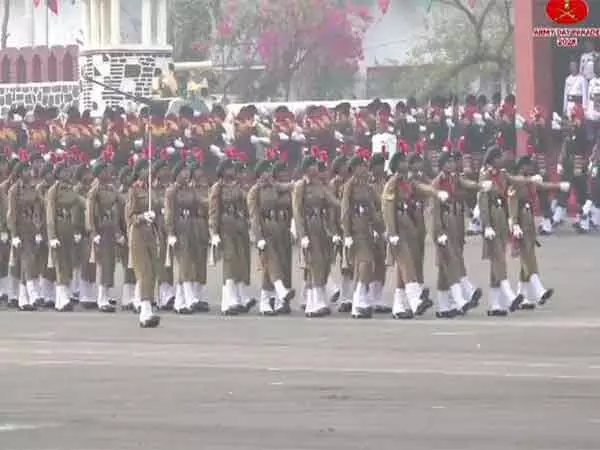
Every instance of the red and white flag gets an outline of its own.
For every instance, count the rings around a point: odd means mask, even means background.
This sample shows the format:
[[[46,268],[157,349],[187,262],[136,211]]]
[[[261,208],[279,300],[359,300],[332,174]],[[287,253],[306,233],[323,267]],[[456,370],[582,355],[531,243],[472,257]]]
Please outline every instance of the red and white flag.
[[[58,15],[59,11],[59,0],[33,0],[34,4],[35,7],[39,7],[42,3],[42,1],[45,1],[49,10],[53,13],[57,15]]]

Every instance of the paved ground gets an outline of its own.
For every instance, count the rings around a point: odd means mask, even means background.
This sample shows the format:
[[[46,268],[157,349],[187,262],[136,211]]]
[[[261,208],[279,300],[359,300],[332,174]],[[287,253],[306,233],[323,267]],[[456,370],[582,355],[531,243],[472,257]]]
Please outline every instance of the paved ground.
[[[103,315],[85,312],[72,314],[0,312],[0,450],[198,450],[313,450],[324,449],[365,450],[452,450],[456,449],[597,450],[600,446],[600,308],[597,289],[600,237],[566,234],[544,240],[542,271],[547,284],[557,288],[557,295],[544,310],[491,320],[478,311],[463,319],[445,323],[428,317],[409,323],[382,318],[356,322],[341,316],[309,321],[297,315],[289,318],[224,318],[214,315],[188,317],[164,316],[161,329],[140,330],[132,314]],[[479,261],[479,240],[469,246],[469,265],[475,279],[484,284],[487,266]]]

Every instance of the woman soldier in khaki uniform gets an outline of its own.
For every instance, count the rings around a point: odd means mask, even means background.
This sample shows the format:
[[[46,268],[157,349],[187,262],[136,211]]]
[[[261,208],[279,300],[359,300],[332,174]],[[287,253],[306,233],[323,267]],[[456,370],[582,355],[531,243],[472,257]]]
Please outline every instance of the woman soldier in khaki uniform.
[[[279,197],[278,186],[273,182],[272,173],[272,163],[268,161],[260,161],[255,168],[257,180],[248,193],[247,200],[251,231],[255,238],[260,268],[263,272],[263,282],[259,305],[261,314],[269,316],[275,315],[274,306],[271,302],[270,290],[273,286],[279,304],[288,305],[295,293],[289,286],[284,283],[285,275],[285,258],[289,240],[289,225],[286,219],[287,205],[283,205],[285,210],[279,210],[281,205]]]
[[[165,265],[173,267],[173,271],[175,290],[175,312],[182,314],[192,314],[195,308],[195,303],[199,300],[194,287],[195,271],[195,259],[200,255],[196,255],[196,233],[193,219],[202,208],[195,190],[190,184],[191,172],[185,160],[180,160],[173,169],[173,182],[167,189],[165,195],[165,224],[167,235],[167,261]]]
[[[386,242],[384,238],[376,240],[374,264],[374,277],[373,281],[369,287],[375,313],[388,314],[392,312],[392,308],[383,302],[383,289],[385,284],[387,272],[386,259]],[[382,154],[374,154],[370,162],[371,174],[371,178],[370,182],[376,194],[376,199],[378,206],[378,210],[381,211],[381,197],[388,178],[385,172],[386,155]],[[379,214],[380,228],[384,229],[383,221],[381,213]]]
[[[247,245],[248,227],[248,215],[245,194],[237,178],[235,162],[230,159],[221,161],[217,169],[217,181],[210,190],[209,205],[209,227],[211,238],[210,242],[213,254],[218,247],[222,248],[223,266],[223,281],[221,305],[222,314],[231,315],[248,312],[252,304],[244,304],[244,291],[248,265],[250,264],[249,257],[245,250]]]
[[[305,313],[306,317],[321,317],[331,314],[327,301],[326,284],[330,273],[332,254],[331,248],[334,226],[332,218],[340,206],[338,201],[332,194],[328,187],[319,180],[319,173],[318,160],[312,156],[307,156],[302,163],[303,178],[296,182],[292,195],[293,216],[297,235],[300,241],[302,261],[300,265],[304,272],[304,278],[307,288],[307,295]]]
[[[438,310],[436,314],[437,318],[452,318],[465,313],[469,310],[476,307],[481,296],[481,291],[467,293],[465,287],[471,287],[469,282],[467,286],[463,280],[467,276],[462,273],[464,262],[463,258],[464,236],[464,216],[463,203],[465,195],[461,195],[461,191],[477,191],[479,187],[478,183],[457,175],[456,154],[448,152],[443,152],[438,159],[439,175],[431,182],[434,188],[448,193],[449,197],[446,202],[442,202],[438,199],[434,200],[432,212],[432,237],[436,250],[436,262],[438,269],[437,289],[438,293]],[[486,182],[487,187],[492,183]]]
[[[38,260],[40,256],[40,246],[44,224],[42,200],[35,187],[27,155],[24,151],[20,156],[21,161],[15,165],[13,172],[16,178],[15,183],[9,188],[7,203],[7,222],[11,237],[11,253],[9,266],[20,265],[20,280],[18,298],[18,307],[23,311],[32,311],[36,309],[35,303],[38,296],[37,286],[40,266]]]
[[[533,310],[537,304],[543,305],[553,294],[553,289],[546,289],[541,282],[536,254],[537,241],[534,208],[538,190],[547,190],[559,189],[563,192],[568,192],[570,188],[570,182],[552,183],[544,182],[541,175],[533,176],[534,184],[528,185],[513,185],[508,188],[508,196],[509,226],[513,241],[514,249],[520,258],[519,293],[525,298],[520,305],[520,309]],[[529,156],[523,156],[517,161],[516,168],[519,175],[528,177],[534,173],[535,167],[533,159]]]
[[[80,300],[80,304],[85,306],[90,305],[96,306],[96,272],[95,264],[90,263],[90,256],[91,242],[85,226],[85,205],[77,211],[79,218],[75,221],[79,226],[74,235],[74,274],[73,276],[74,282],[71,290],[74,300]],[[85,163],[76,167],[74,173],[74,178],[76,183],[72,190],[80,196],[86,199],[93,181],[93,176],[90,166]]]
[[[72,184],[68,181],[70,174],[65,162],[60,162],[55,165],[53,173],[56,181],[49,189],[46,198],[46,221],[49,251],[48,262],[48,267],[55,269],[56,277],[56,299],[55,308],[59,311],[72,311],[73,307],[70,301],[70,290],[74,268],[73,264],[74,248],[74,237],[80,227],[76,222],[80,217],[78,213],[85,201],[73,189]]]
[[[121,310],[126,311],[135,311],[139,310],[139,304],[140,300],[136,294],[136,283],[135,272],[129,265],[129,246],[126,239],[126,243],[117,248],[118,258],[121,262],[124,272],[124,277],[121,295]],[[132,183],[133,173],[133,168],[131,164],[122,168],[119,172],[118,177],[119,188],[118,188],[121,199],[122,212],[120,214],[121,229],[126,237],[127,233],[127,219],[124,209],[128,194]]]
[[[139,286],[140,302],[139,325],[143,328],[156,328],[160,323],[160,317],[153,311],[153,307],[159,267],[165,262],[158,261],[159,253],[159,240],[158,231],[155,224],[156,214],[150,204],[149,191],[151,187],[148,181],[148,161],[144,159],[139,159],[134,166],[134,181],[129,190],[125,206],[125,212],[127,220],[129,251],[129,265],[135,272],[137,282]],[[152,196],[156,196],[153,191]]]
[[[390,161],[389,168],[394,174],[385,185],[382,196],[382,210],[387,235],[390,246],[388,250],[388,261],[396,265],[396,286],[392,311],[393,317],[397,319],[410,319],[417,315],[423,315],[432,305],[431,300],[425,296],[417,278],[416,264],[417,260],[414,251],[414,243],[418,238],[418,228],[411,215],[411,208],[416,194],[432,196],[439,196],[442,201],[448,193],[441,193],[427,185],[412,180],[409,176],[408,165],[405,152],[395,152]]]
[[[369,288],[374,279],[374,263],[376,246],[382,232],[380,220],[379,203],[376,199],[376,193],[369,183],[369,175],[367,162],[358,156],[354,156],[349,162],[349,168],[351,176],[344,186],[341,205],[341,224],[344,240],[345,258],[350,260],[354,269],[354,277],[356,284],[353,296],[352,311],[352,318],[370,318],[373,312],[372,297],[369,292]]]
[[[47,229],[46,222],[46,213],[43,211],[43,225],[42,240],[39,245],[40,251],[38,263],[40,264],[39,270],[38,291],[39,297],[37,301],[42,306],[46,308],[54,308],[55,304],[55,285],[56,275],[54,267],[48,267],[49,242],[46,233]],[[49,189],[54,183],[53,164],[50,159],[44,159],[44,163],[40,168],[38,173],[39,181],[36,187],[38,194],[42,200],[43,207],[45,210],[46,204],[46,195]],[[49,152],[44,158],[52,156]]]
[[[492,180],[492,188],[489,192],[480,194],[478,200],[482,224],[484,231],[483,235],[484,241],[482,258],[490,261],[490,308],[487,316],[506,316],[509,310],[515,312],[523,300],[523,296],[514,292],[508,280],[506,255],[509,233],[507,203],[508,190],[510,185],[522,185],[527,184],[528,180],[521,177],[510,176],[502,167],[502,152],[499,146],[493,146],[488,149],[484,158],[484,168],[481,173],[480,180]]]
[[[97,305],[100,311],[108,313],[115,312],[115,307],[110,303],[109,290],[114,287],[114,278],[116,262],[117,245],[125,245],[125,239],[121,231],[121,220],[119,215],[122,211],[121,198],[117,189],[112,183],[111,164],[113,155],[110,149],[104,151],[100,160],[93,165],[92,172],[96,179],[88,194],[86,204],[86,229],[90,236],[91,242],[90,262],[96,263],[96,277],[98,290],[97,295]]]
[[[204,154],[201,150],[193,151],[188,164],[191,171],[191,178],[190,185],[194,193],[198,210],[191,216],[194,223],[193,228],[195,235],[193,242],[195,246],[194,255],[194,272],[193,283],[196,301],[194,307],[194,312],[207,312],[211,309],[208,301],[207,282],[207,262],[210,237],[208,224],[209,210],[208,201],[210,188],[208,177],[203,168]]]
[[[5,271],[6,275],[4,280],[5,286],[4,288],[6,293],[9,308],[14,308],[18,307],[18,296],[20,273],[20,269],[18,266],[18,261],[14,261],[15,266],[9,266],[11,249],[10,236],[10,230],[6,218],[8,206],[8,193],[10,188],[18,178],[13,169],[19,161],[15,158],[11,158],[8,162],[8,176],[0,184],[0,203],[2,206],[2,228],[0,231],[0,245],[3,264],[7,265]]]

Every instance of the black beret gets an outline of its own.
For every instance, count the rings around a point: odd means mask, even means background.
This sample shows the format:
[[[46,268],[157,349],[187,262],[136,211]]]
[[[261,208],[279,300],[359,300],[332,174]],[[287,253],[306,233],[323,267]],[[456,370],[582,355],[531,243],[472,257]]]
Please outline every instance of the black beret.
[[[484,156],[483,164],[487,165],[488,164],[497,159],[501,158],[502,154],[502,150],[501,149],[498,145],[492,145],[492,146],[488,148]]]
[[[235,166],[233,160],[229,159],[223,159],[218,165],[216,170],[216,174],[220,179],[223,175],[225,171],[230,169],[235,168]]]
[[[16,176],[20,176],[24,170],[29,169],[30,167],[30,163],[25,161],[18,161],[14,166],[12,169],[12,173]]]
[[[61,174],[59,173],[66,168],[67,168],[67,164],[66,163],[61,161],[61,162],[56,163],[53,168],[53,175],[56,177]]]
[[[397,172],[399,167],[398,167],[400,163],[406,160],[406,156],[404,152],[400,151],[396,151],[398,152],[395,152],[390,160],[389,167],[392,172],[395,173]]]
[[[338,174],[341,170],[343,165],[344,166],[347,162],[347,157],[343,155],[341,155],[336,157],[333,161],[331,165],[331,170],[333,174]]]
[[[372,157],[370,161],[370,167],[385,165],[386,158],[384,154],[379,153],[375,153]]]
[[[301,166],[302,170],[305,170],[310,167],[318,165],[318,162],[316,158],[312,156],[306,156],[302,161]]]
[[[365,160],[358,156],[354,156],[349,160],[348,164],[349,168],[353,169],[358,166],[361,165],[365,164]]]
[[[410,156],[408,161],[410,165],[415,164],[421,162],[425,161],[424,160],[423,156],[419,153],[412,153]]]
[[[283,171],[287,169],[287,164],[283,161],[275,161],[272,166],[272,170],[271,168],[273,174],[276,174]]]
[[[257,176],[262,174],[266,172],[270,172],[272,169],[273,163],[269,160],[262,160],[257,162],[254,169],[255,173]]]
[[[54,167],[52,163],[48,162],[45,162],[40,169],[39,174],[40,177],[44,177],[49,174],[53,172]]]
[[[144,158],[139,158],[135,163],[133,169],[133,174],[134,178],[138,178],[142,170],[148,168],[149,164],[148,160]]]

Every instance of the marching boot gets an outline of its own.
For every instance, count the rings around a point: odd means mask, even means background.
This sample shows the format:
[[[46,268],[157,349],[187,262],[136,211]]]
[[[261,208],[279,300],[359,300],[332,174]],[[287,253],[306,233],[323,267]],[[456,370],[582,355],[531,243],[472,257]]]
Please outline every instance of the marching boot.
[[[110,304],[108,296],[108,287],[99,284],[98,289],[98,294],[97,303],[99,311],[105,313],[114,313],[116,310],[115,306]]]
[[[415,282],[406,283],[405,290],[411,310],[415,316],[421,316],[429,309],[433,306],[433,302],[428,298],[423,298],[423,291],[419,284]]]
[[[350,313],[352,309],[352,302],[354,287],[354,283],[351,277],[346,275],[342,275],[342,280],[341,289],[340,293],[341,301],[338,307],[338,312],[343,313]]]
[[[503,293],[501,292],[500,288],[492,287],[489,293],[489,305],[490,307],[486,314],[491,317],[504,317],[508,315],[508,312],[504,305],[503,297]]]
[[[383,314],[388,314],[392,312],[392,308],[390,306],[383,304],[383,285],[381,281],[375,281],[369,284],[369,293],[371,297],[371,305],[373,305],[374,313]]]
[[[9,274],[8,279],[8,308],[18,308],[18,301],[20,285],[19,280],[15,277]]]
[[[70,289],[70,293],[71,303],[74,304],[79,302],[80,298],[81,274],[81,269],[74,269]]]
[[[341,292],[340,288],[336,285],[331,276],[329,276],[327,282],[326,289],[327,295],[331,303],[336,303],[339,299]]]
[[[174,307],[175,299],[175,288],[167,282],[162,282],[164,283],[160,283],[158,291],[158,297],[159,306],[160,310],[165,311],[172,311]]]
[[[286,302],[280,299],[274,291],[267,291],[267,293],[273,302],[273,306],[275,311],[278,315],[287,315],[291,314],[292,308],[291,310],[290,301]]]
[[[236,284],[237,296],[240,301],[240,312],[246,314],[250,312],[257,304],[257,300],[251,296],[249,292],[250,288],[246,283],[240,282]]]
[[[56,296],[55,307],[56,311],[63,312],[69,312],[73,311],[73,304],[71,303],[69,289],[66,285],[56,284]]]
[[[555,208],[554,207],[554,212],[552,218],[552,224],[553,226],[557,226],[563,223],[567,215],[567,211],[565,207],[557,204]]]
[[[523,296],[519,294],[515,294],[508,280],[501,280],[500,286],[500,290],[502,294],[502,298],[504,299],[504,309],[507,309],[511,312],[518,310],[519,306],[523,300]]]
[[[412,312],[408,303],[408,299],[406,293],[404,289],[396,288],[395,290],[392,309],[392,317],[395,319],[412,319],[414,316]]]
[[[34,308],[32,309],[37,309],[38,304],[43,304],[39,290],[39,284],[38,280],[30,280],[25,283],[27,294],[28,304]],[[21,290],[19,290],[19,298],[21,295]],[[19,300],[19,305],[21,308],[21,300]]]
[[[235,282],[231,279],[226,279],[222,289],[221,310],[222,314],[230,316],[236,315],[240,314],[242,305],[239,303],[238,296],[236,290]]]
[[[97,309],[98,308],[95,289],[95,284],[90,282],[82,281],[80,290],[81,290],[80,306],[87,310]]]
[[[545,289],[542,283],[538,274],[535,273],[531,275],[529,284],[530,284],[531,291],[533,298],[539,305],[543,305],[551,298],[554,293],[554,289]]]
[[[551,235],[553,230],[551,218],[544,218],[541,222],[538,228],[538,233],[541,235]]]
[[[196,282],[192,283],[193,290],[196,301],[193,306],[193,311],[202,313],[210,311],[210,306],[207,300],[206,290],[206,286]]]
[[[373,313],[372,307],[369,302],[370,298],[369,294],[368,289],[365,283],[358,281],[356,285],[353,297],[352,310],[352,317],[356,319],[362,319],[371,318]]]
[[[121,311],[132,311],[134,308],[133,300],[134,296],[135,284],[125,283],[122,288],[121,299]]]
[[[288,314],[291,309],[289,305],[291,301],[295,296],[295,289],[288,289],[284,284],[282,280],[276,280],[273,284],[275,291],[275,296],[277,305],[283,305],[275,308],[278,312],[280,310],[287,311]],[[271,293],[267,293],[271,297],[272,299]]]
[[[455,282],[450,288],[450,295],[454,306],[452,309],[456,312],[454,313],[459,313],[464,315],[470,308],[470,302],[463,296],[463,292],[460,284]]]
[[[592,228],[596,230],[600,228],[600,209],[597,205],[593,205],[591,209],[590,216],[590,224]]]
[[[189,307],[188,302],[189,301],[186,296],[186,293],[184,289],[184,285],[181,283],[176,283],[174,287],[175,291],[174,312],[181,315],[191,315],[193,310]]]
[[[518,294],[523,295],[523,300],[519,306],[519,310],[534,310],[536,305],[531,299],[531,287],[529,282],[519,281],[517,290]]]
[[[460,284],[464,298],[468,300],[467,310],[473,309],[479,306],[479,302],[482,296],[482,291],[480,288],[476,288],[470,281],[467,276],[463,276],[460,280]]]
[[[22,282],[19,286],[18,303],[19,310],[24,311],[34,311],[37,309],[35,305],[34,301],[32,301],[29,295],[30,290],[28,288],[27,283],[34,283],[33,281],[29,281],[24,284]]]
[[[155,328],[159,326],[160,322],[160,317],[153,311],[152,302],[149,300],[144,300],[140,302],[139,325],[142,328]]]
[[[271,302],[271,296],[269,291],[261,290],[259,308],[260,314],[264,316],[275,316],[276,313]]]
[[[450,291],[438,291],[437,303],[438,309],[436,312],[436,318],[448,319],[456,317],[457,311],[453,306],[452,296]]]
[[[325,287],[313,287],[308,290],[306,308],[305,313],[306,317],[315,318],[320,317],[324,317],[330,314],[330,310],[327,304]]]

